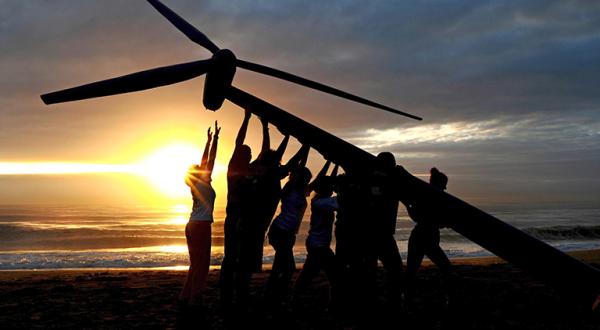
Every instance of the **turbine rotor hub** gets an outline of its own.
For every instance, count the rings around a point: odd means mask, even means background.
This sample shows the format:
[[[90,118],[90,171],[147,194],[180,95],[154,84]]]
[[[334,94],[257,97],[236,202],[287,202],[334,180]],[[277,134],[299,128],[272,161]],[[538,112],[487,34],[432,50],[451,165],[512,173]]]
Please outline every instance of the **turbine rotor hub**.
[[[222,105],[225,99],[227,89],[231,86],[235,73],[237,60],[233,52],[227,49],[221,49],[212,56],[212,61],[211,68],[207,73],[205,83],[203,99],[203,103],[206,108],[213,111],[218,110]]]

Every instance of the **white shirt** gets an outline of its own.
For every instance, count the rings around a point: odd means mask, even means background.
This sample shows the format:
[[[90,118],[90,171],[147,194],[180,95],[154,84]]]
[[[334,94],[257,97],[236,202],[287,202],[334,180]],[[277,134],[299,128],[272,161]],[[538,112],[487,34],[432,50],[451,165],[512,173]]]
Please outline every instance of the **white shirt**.
[[[193,201],[192,211],[189,220],[192,221],[206,221],[213,222],[213,213],[216,194],[210,183],[211,182],[206,182],[195,177],[189,176],[186,181],[191,190]]]
[[[335,218],[334,213],[338,208],[337,197],[319,197],[311,199],[311,212],[310,227],[306,243],[310,247],[329,247],[332,239],[332,233],[334,218]]]

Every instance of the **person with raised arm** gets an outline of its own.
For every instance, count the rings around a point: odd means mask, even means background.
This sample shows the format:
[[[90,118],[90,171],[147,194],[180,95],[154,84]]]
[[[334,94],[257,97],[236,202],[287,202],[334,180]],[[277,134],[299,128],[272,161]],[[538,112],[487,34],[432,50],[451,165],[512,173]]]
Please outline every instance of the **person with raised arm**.
[[[220,272],[220,293],[221,303],[224,308],[228,309],[232,303],[234,298],[234,285],[237,274],[239,253],[238,254],[239,238],[238,225],[244,208],[243,204],[244,200],[248,198],[247,194],[248,188],[247,178],[250,173],[250,163],[252,156],[251,148],[244,143],[251,115],[250,110],[245,110],[244,119],[236,137],[234,150],[228,166],[227,179],[227,197],[226,216],[224,226],[224,255]]]
[[[338,269],[334,253],[330,246],[332,239],[333,224],[335,219],[335,212],[338,208],[337,197],[332,195],[334,191],[334,181],[337,175],[338,169],[338,165],[335,166],[331,175],[327,176],[331,161],[327,161],[317,176],[309,186],[309,190],[314,190],[315,194],[311,200],[311,209],[310,226],[305,244],[307,252],[307,256],[303,267],[294,285],[293,302],[297,303],[299,298],[305,291],[310,282],[316,277],[321,270],[325,270],[330,286],[330,309],[337,307],[338,290]]]
[[[268,236],[270,245],[274,248],[275,252],[272,270],[267,283],[267,297],[274,306],[280,307],[285,303],[292,276],[295,270],[295,262],[293,252],[296,236],[307,206],[306,197],[309,193],[308,186],[313,174],[305,167],[310,147],[305,145],[294,155],[286,165],[290,173],[289,179],[282,191],[281,197],[282,203],[280,212],[270,225]]]
[[[261,118],[263,134],[263,139],[261,152],[257,159],[251,165],[253,176],[253,183],[257,193],[253,195],[256,200],[254,205],[255,215],[260,220],[258,224],[261,226],[264,236],[273,218],[281,198],[281,180],[288,176],[290,169],[290,164],[281,165],[281,160],[289,142],[289,135],[285,134],[283,139],[276,150],[270,149],[270,140],[268,123],[266,119]]]
[[[238,246],[237,251],[238,255],[237,272],[235,284],[238,301],[242,309],[248,305],[250,280],[253,273],[261,271],[262,265],[263,249],[265,234],[272,219],[280,199],[281,187],[280,180],[289,174],[288,165],[281,166],[280,162],[289,141],[289,135],[285,135],[277,150],[270,150],[270,140],[267,119],[261,118],[263,137],[262,147],[259,156],[249,166],[249,174],[246,179],[247,189],[238,225]]]
[[[208,131],[207,140],[200,165],[192,165],[189,169],[185,179],[186,184],[190,187],[193,203],[192,210],[185,231],[190,260],[190,265],[185,283],[179,297],[181,305],[199,310],[202,306],[202,291],[205,287],[210,265],[211,243],[211,226],[213,222],[213,211],[216,194],[211,184],[211,177],[215,162],[219,135],[221,129],[215,120],[214,138],[209,127]]]

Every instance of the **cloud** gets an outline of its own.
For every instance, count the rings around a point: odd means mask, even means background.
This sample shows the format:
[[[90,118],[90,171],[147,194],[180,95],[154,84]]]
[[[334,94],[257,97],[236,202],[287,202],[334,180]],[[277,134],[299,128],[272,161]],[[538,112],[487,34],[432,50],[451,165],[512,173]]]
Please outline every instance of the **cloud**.
[[[589,175],[599,176],[600,158],[597,144],[600,119],[600,1],[427,1],[374,1],[365,6],[364,1],[309,2],[297,0],[275,1],[223,1],[163,0],[166,4],[208,35],[219,46],[232,49],[241,58],[296,73],[426,118],[423,122],[415,122],[260,75],[238,70],[235,84],[335,134],[346,138],[373,152],[392,150],[406,167],[422,173],[434,161],[451,169],[454,174],[466,173],[480,177],[504,177],[515,184],[532,176],[553,180],[564,172],[565,185],[582,194],[598,191],[594,182],[581,179]],[[159,126],[158,122],[183,130],[196,128],[194,122],[209,115],[199,112],[202,80],[126,96],[62,105],[48,112],[38,99],[40,93],[149,68],[210,57],[210,53],[191,42],[143,1],[92,0],[20,1],[0,0],[0,111],[0,160],[53,160],[67,157],[71,160],[95,162]]]
[[[600,122],[589,122],[585,117],[572,120],[566,120],[562,117],[554,116],[550,118],[546,115],[537,113],[525,116],[500,117],[496,119],[485,121],[462,121],[414,126],[416,127],[383,129],[370,128],[354,137],[350,136],[349,140],[366,149],[375,148],[383,148],[401,144],[419,145],[428,144],[436,144],[440,145],[494,142],[507,142],[526,141],[530,144],[556,142],[554,143],[569,145],[573,148],[579,148],[594,147],[597,140],[600,136]]]
[[[571,201],[575,200],[597,203],[600,192],[600,180],[598,173],[600,162],[600,148],[597,143],[600,138],[600,123],[588,120],[586,116],[568,118],[554,114],[537,113],[518,116],[506,116],[488,121],[464,121],[425,125],[400,129],[381,129],[371,128],[345,136],[348,140],[375,154],[384,151],[392,151],[399,163],[413,173],[426,173],[429,168],[435,166],[446,172],[451,178],[453,193],[473,201],[487,203],[500,200],[523,203]]]

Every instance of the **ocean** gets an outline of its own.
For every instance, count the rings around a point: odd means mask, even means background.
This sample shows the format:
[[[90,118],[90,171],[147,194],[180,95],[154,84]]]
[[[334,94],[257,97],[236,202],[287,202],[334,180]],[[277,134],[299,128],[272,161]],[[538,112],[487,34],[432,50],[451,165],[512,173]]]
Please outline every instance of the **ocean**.
[[[189,264],[184,233],[184,229],[188,214],[188,207],[184,205],[168,207],[113,207],[6,205],[0,208],[0,270],[87,268],[183,268]],[[481,207],[487,212],[564,251],[600,248],[600,207],[537,207],[512,205]],[[451,258],[463,257],[487,256],[492,254],[449,229],[442,229],[441,246]],[[224,209],[216,209],[213,227],[212,265],[219,265],[223,255],[223,229]],[[400,206],[396,231],[396,237],[402,256],[406,260],[407,243],[413,223]],[[298,263],[304,262],[306,252],[304,246],[308,224],[308,210],[297,238],[295,254]],[[263,261],[268,264],[272,262],[273,250],[266,244]]]

